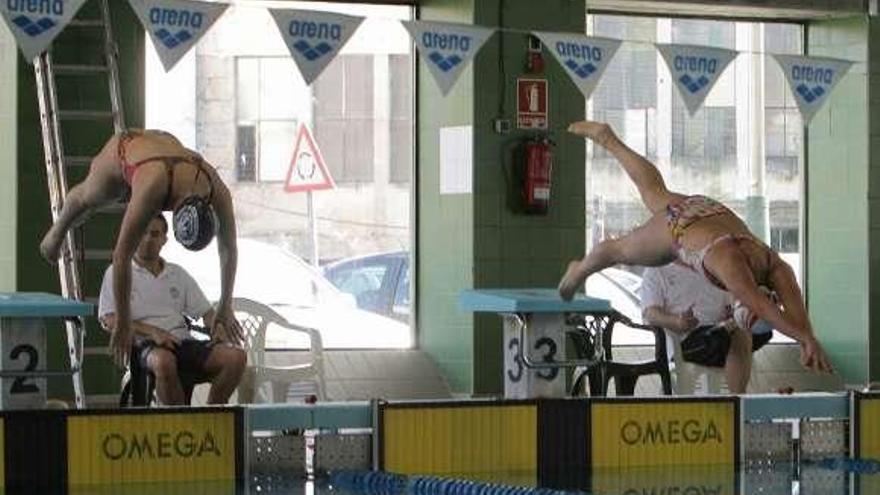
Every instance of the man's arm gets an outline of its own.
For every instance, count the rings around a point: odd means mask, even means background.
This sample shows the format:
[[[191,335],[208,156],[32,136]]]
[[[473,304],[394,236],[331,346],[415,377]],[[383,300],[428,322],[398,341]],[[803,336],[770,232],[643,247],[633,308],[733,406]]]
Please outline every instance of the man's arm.
[[[690,310],[685,313],[680,315],[668,312],[658,306],[651,306],[643,309],[643,317],[648,324],[661,327],[677,333],[686,333],[698,326],[698,321]]]
[[[183,284],[185,306],[183,311],[184,315],[194,319],[201,318],[205,327],[209,330],[212,340],[236,344],[241,342],[230,338],[229,332],[223,331],[227,328],[222,325],[217,326],[217,314],[215,310],[204,294],[197,282],[185,269],[179,267],[181,271]]]
[[[132,321],[131,328],[137,335],[148,339],[160,346],[167,347],[173,346],[180,343],[180,338],[165,330],[139,321]],[[112,333],[117,324],[117,318],[115,313],[111,313],[100,317],[101,326],[107,332]]]
[[[650,267],[643,272],[642,283],[639,292],[641,301],[643,318],[647,324],[661,327],[677,333],[684,333],[696,327],[698,323],[691,310],[681,315],[667,311],[667,296],[668,286],[665,273],[662,268]]]

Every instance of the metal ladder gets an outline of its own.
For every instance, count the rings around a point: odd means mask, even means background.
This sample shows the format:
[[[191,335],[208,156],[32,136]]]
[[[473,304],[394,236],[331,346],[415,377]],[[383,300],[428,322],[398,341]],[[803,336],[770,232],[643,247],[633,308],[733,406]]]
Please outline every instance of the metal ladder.
[[[121,132],[125,127],[117,62],[117,49],[111,26],[109,0],[92,0],[99,3],[99,16],[84,17],[85,5],[64,30],[89,30],[103,32],[103,47],[97,47],[104,52],[104,64],[59,63],[53,61],[51,48],[34,58],[34,66],[40,113],[41,128],[52,218],[53,222],[57,220],[68,190],[67,177],[68,166],[89,166],[92,156],[67,156],[62,140],[62,125],[70,122],[99,121],[112,122],[114,132]],[[78,84],[91,84],[101,75],[106,75],[111,110],[59,109],[59,96],[56,83],[63,79]],[[66,236],[58,263],[58,268],[62,295],[69,299],[84,300],[80,264],[89,253],[79,245],[75,229],[71,229]],[[66,319],[65,324],[76,408],[85,408],[82,368],[85,325],[81,318]],[[103,257],[108,258],[106,251]]]

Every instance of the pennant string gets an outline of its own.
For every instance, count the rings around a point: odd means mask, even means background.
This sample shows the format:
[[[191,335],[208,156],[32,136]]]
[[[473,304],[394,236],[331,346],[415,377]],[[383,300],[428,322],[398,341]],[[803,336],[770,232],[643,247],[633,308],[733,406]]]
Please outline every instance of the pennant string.
[[[284,3],[277,0],[230,0],[226,2],[212,2],[216,3],[229,3],[239,8],[264,8],[271,5],[275,8],[284,8]],[[464,26],[487,29],[507,33],[530,35],[541,29],[526,29],[475,24],[461,24]],[[802,55],[798,53],[774,52],[759,50],[746,50],[714,45],[693,45],[711,48],[727,49],[743,54],[754,54],[770,56],[778,54],[787,55]],[[649,40],[632,38],[616,38],[606,37],[626,44],[645,45],[653,46],[659,42]],[[575,35],[605,37],[598,34],[592,33],[564,31],[551,31],[557,34],[564,35]],[[833,58],[858,64],[867,63],[867,59],[849,59],[836,57]],[[396,21],[400,21],[400,19],[372,15],[367,18]],[[431,22],[429,21],[416,20],[420,22]]]

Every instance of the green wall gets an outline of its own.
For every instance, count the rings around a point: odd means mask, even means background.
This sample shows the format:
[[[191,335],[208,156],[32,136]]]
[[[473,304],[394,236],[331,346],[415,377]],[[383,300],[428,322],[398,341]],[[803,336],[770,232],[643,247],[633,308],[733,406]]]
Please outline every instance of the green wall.
[[[869,228],[870,211],[869,198],[880,178],[877,167],[872,167],[869,158],[869,119],[867,63],[856,63],[833,91],[827,103],[815,116],[808,127],[807,210],[807,292],[809,311],[816,331],[846,383],[853,384],[865,383],[868,373],[868,351],[869,323],[880,306],[874,304],[873,311],[868,303],[880,300],[876,294],[875,267],[868,270],[869,254],[877,251],[878,245],[871,242]],[[810,55],[837,57],[849,60],[867,60],[869,24],[863,17],[810,24],[808,34]],[[876,264],[876,255],[870,255],[872,265]]]
[[[60,293],[57,269],[43,260],[38,253],[39,242],[50,225],[49,200],[33,68],[22,56],[18,56],[17,134],[16,143],[18,149],[31,151],[18,154],[17,165],[18,180],[16,216],[17,220],[17,290]],[[120,77],[127,123],[131,126],[142,126],[144,113],[144,35],[140,24],[127,2],[110,1],[114,28],[119,50]],[[84,366],[84,377],[87,395],[117,393],[121,373],[111,362],[105,352],[107,335],[89,320],[86,347],[97,352],[87,354]],[[99,30],[67,27],[53,43],[53,54],[57,62],[80,63],[103,63],[100,48],[101,34]],[[109,109],[105,79],[74,82],[69,79],[58,79],[58,95],[62,109]],[[75,122],[62,125],[62,138],[67,154],[93,156],[112,133],[112,126],[107,122]],[[80,234],[85,245],[92,249],[112,249],[120,217],[116,215],[99,214],[85,224]],[[83,279],[84,296],[97,299],[102,275],[108,261],[86,261]],[[66,340],[50,335],[48,341],[49,367],[62,367],[67,365]],[[68,382],[59,379],[51,382],[49,388],[50,396],[72,397],[72,390]],[[71,187],[81,181],[87,170],[84,166],[68,169],[68,183]],[[97,18],[98,2],[89,0],[78,15],[84,18]]]
[[[16,291],[16,184],[17,180],[16,159],[17,152],[16,143],[17,129],[15,116],[16,112],[16,86],[18,50],[12,35],[5,25],[0,30],[0,291]]]
[[[870,309],[868,332],[869,345],[868,350],[868,375],[870,381],[880,381],[880,19],[873,17],[868,21],[868,62],[867,66],[868,96],[868,138],[869,142],[868,183],[867,199],[868,203],[868,219],[869,273],[871,280],[868,300]]]
[[[583,256],[585,192],[584,141],[560,132],[570,121],[584,118],[584,98],[548,52],[544,52],[549,89],[551,138],[555,141],[552,202],[548,216],[526,216],[510,212],[505,167],[511,167],[515,147],[528,133],[517,131],[504,135],[494,133],[492,121],[500,115],[515,122],[515,79],[525,72],[527,36],[520,32],[494,33],[447,98],[441,97],[424,65],[420,63],[419,95],[419,290],[419,321],[420,343],[438,362],[456,391],[495,395],[503,390],[501,319],[494,315],[472,316],[457,309],[459,291],[470,288],[555,286],[569,260]],[[474,174],[472,195],[444,196],[438,195],[438,131],[444,125],[473,125]],[[528,0],[505,0],[502,27],[518,30],[535,29],[584,33],[585,11],[584,2],[549,0],[541,3],[541,19],[536,19],[535,2]],[[459,1],[426,1],[421,10],[421,19],[466,22],[489,27],[500,26],[499,0]],[[504,75],[500,74],[499,60],[503,42]],[[503,91],[499,77],[504,77]]]
[[[474,75],[472,66],[465,69],[457,83],[444,98],[422,60],[418,68],[418,101],[419,123],[417,131],[418,147],[417,165],[418,257],[418,311],[419,345],[433,356],[455,390],[466,391],[472,386],[470,365],[473,359],[471,315],[462,313],[457,308],[458,293],[464,288],[471,287],[473,276],[471,266],[473,247],[473,196],[469,194],[441,195],[439,173],[439,135],[441,127],[473,125]],[[473,23],[473,0],[430,0],[421,9],[421,18],[424,20]]]

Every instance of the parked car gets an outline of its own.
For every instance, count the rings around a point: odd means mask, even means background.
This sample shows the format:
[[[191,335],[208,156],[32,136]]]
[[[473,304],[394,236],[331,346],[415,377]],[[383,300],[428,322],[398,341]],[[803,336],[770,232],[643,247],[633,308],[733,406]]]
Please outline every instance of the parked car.
[[[413,342],[411,329],[408,325],[376,313],[359,309],[354,297],[339,290],[316,269],[297,256],[277,246],[252,239],[238,238],[238,267],[234,289],[234,296],[249,298],[270,306],[292,323],[317,329],[321,332],[324,348],[409,348]],[[193,276],[210,300],[218,300],[220,293],[220,265],[215,243],[198,252],[189,251],[174,242],[168,242],[162,254],[167,260],[181,265]],[[271,327],[267,337],[267,348],[303,348],[306,343],[305,338]]]
[[[354,296],[359,308],[403,321],[408,323],[410,312],[409,283],[409,253],[405,251],[393,251],[344,259],[325,266],[323,272],[328,280],[341,290]],[[641,322],[640,299],[638,293],[642,277],[627,271],[616,268],[608,268],[589,278],[586,284],[586,295],[610,300],[614,308],[636,322]],[[651,336],[645,332],[618,333],[614,339],[615,343],[651,343]]]
[[[405,251],[395,251],[344,259],[325,266],[323,272],[326,278],[340,290],[353,296],[359,308],[393,318],[408,324],[410,316],[410,300],[409,253]]]

